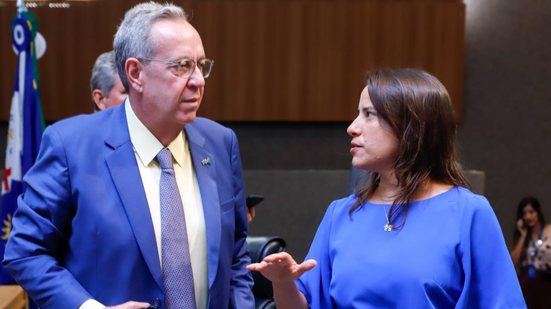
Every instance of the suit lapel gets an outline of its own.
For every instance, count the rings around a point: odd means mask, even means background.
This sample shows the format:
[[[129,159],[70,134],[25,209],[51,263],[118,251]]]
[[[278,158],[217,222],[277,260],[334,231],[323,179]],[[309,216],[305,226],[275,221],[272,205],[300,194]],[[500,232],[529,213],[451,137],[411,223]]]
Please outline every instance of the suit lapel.
[[[110,124],[105,125],[109,128],[116,128],[106,140],[106,146],[111,149],[111,153],[106,156],[106,162],[114,184],[122,203],[143,257],[160,289],[163,287],[160,263],[158,256],[155,235],[146,196],[143,187],[132,144],[129,137],[124,105],[124,104],[116,108],[112,115]]]
[[[195,128],[192,124],[187,124],[185,130],[189,144],[193,165],[199,186],[200,190],[205,220],[207,245],[209,288],[212,287],[217,271],[219,259],[219,255],[221,232],[220,205],[216,180],[216,159],[205,147],[205,139]]]

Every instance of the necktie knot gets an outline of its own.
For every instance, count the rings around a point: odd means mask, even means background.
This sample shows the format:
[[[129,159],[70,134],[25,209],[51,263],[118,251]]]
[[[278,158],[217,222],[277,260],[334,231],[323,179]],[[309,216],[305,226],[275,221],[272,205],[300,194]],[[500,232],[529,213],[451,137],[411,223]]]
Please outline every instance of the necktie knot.
[[[159,152],[156,157],[156,158],[160,165],[163,170],[169,169],[172,170],[173,168],[172,154],[168,148],[164,148],[159,151]]]

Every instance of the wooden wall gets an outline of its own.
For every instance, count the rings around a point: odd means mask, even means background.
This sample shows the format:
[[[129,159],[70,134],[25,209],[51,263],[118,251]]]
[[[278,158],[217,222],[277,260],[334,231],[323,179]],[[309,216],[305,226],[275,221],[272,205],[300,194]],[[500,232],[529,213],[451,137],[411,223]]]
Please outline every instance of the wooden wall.
[[[175,2],[192,14],[192,23],[201,34],[208,57],[215,60],[214,74],[208,79],[206,94],[200,114],[221,121],[348,121],[354,117],[360,92],[363,87],[365,73],[370,69],[378,67],[416,67],[425,69],[439,77],[449,90],[459,120],[462,109],[464,50],[465,7],[461,0],[270,0],[188,0]],[[140,1],[124,0],[99,0],[90,2],[72,2],[69,9],[36,8],[31,10],[38,16],[41,32],[47,40],[48,50],[39,63],[44,114],[49,122],[73,115],[92,111],[88,85],[92,66],[98,54],[111,49],[113,35],[125,11]],[[0,120],[7,120],[15,70],[15,57],[10,47],[10,22],[15,12],[14,1],[12,6],[0,5]]]

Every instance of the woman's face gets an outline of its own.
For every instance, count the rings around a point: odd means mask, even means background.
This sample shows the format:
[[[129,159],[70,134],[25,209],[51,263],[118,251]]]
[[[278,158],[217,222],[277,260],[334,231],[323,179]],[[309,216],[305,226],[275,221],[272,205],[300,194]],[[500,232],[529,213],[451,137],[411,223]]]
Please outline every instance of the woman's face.
[[[352,165],[357,168],[361,168],[375,172],[382,173],[393,170],[394,161],[399,148],[399,141],[392,131],[389,125],[383,119],[379,117],[369,97],[367,87],[365,87],[361,94],[358,108],[359,114],[348,127],[347,132],[352,138],[350,152],[352,156]]]
[[[523,219],[528,228],[532,228],[538,225],[539,221],[538,220],[538,214],[531,204],[528,204],[524,207],[523,212]]]

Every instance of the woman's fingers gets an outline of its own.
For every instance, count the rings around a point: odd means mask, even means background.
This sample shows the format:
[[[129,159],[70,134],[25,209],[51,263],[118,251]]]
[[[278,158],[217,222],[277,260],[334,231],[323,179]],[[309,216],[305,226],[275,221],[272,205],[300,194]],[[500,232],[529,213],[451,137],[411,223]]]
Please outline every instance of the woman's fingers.
[[[281,252],[267,256],[259,263],[254,263],[247,266],[248,271],[257,271],[272,282],[281,282],[294,280],[301,276],[305,272],[310,270],[316,266],[317,262],[311,259],[298,264],[296,262],[292,257],[292,256],[285,252]]]
[[[273,254],[272,254],[268,256],[263,259],[263,262],[272,263],[276,263],[291,264],[295,263],[295,262],[292,256],[286,252],[281,252]]]
[[[300,267],[305,271],[303,272],[310,270],[316,266],[317,264],[317,262],[315,260],[311,259],[309,259],[300,264]]]

